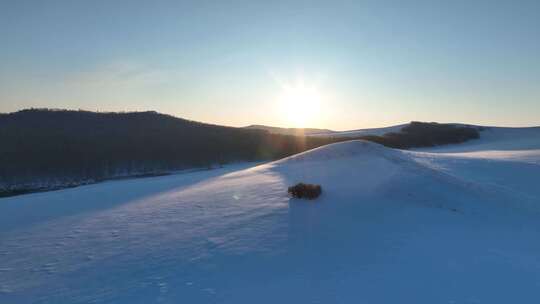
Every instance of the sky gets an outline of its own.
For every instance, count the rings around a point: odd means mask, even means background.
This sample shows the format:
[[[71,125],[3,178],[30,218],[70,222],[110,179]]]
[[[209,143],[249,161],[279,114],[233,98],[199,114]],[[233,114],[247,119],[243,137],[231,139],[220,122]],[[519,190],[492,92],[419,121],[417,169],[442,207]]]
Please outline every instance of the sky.
[[[105,111],[133,111],[152,110],[198,121],[234,126],[257,124],[287,127],[314,127],[338,130],[385,126],[415,120],[509,126],[540,126],[540,1],[460,1],[387,1],[383,0],[329,1],[203,1],[72,0],[58,1],[0,0],[0,112],[11,112],[30,107],[66,108]]]

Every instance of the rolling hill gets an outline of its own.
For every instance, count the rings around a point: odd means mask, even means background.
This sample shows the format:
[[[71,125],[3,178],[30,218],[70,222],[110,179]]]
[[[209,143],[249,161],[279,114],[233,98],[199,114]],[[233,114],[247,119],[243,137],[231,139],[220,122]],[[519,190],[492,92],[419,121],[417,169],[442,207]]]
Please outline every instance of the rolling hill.
[[[339,140],[327,138],[307,138],[295,136],[275,134],[260,130],[252,130],[207,124],[183,119],[154,112],[103,113],[96,112],[39,109],[32,109],[0,115],[0,195],[7,195],[39,190],[48,190],[85,184],[115,178],[165,174],[179,170],[194,168],[208,168],[234,162],[273,160]]]
[[[306,128],[286,128],[276,127],[261,125],[251,125],[243,128],[247,129],[262,130],[267,131],[274,134],[291,135],[306,136],[317,134],[332,134],[337,132],[328,129]]]

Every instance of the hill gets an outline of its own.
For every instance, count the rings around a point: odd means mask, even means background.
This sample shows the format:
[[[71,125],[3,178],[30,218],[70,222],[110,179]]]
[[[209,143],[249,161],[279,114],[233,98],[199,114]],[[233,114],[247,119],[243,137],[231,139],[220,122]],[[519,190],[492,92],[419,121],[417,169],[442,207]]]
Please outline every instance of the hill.
[[[364,136],[381,136],[388,133],[393,132],[399,132],[402,128],[407,126],[408,124],[409,123],[402,124],[385,127],[377,128],[368,128],[352,130],[343,131],[319,132],[314,132],[309,136],[322,136],[343,137],[347,137],[354,138]]]
[[[328,138],[307,138],[275,134],[259,130],[227,127],[196,122],[154,112],[104,113],[81,111],[38,109],[32,109],[0,115],[0,193],[8,194],[33,190],[45,190],[77,185],[112,178],[146,175],[155,175],[188,168],[204,168],[232,162],[269,160],[279,158],[336,141]]]
[[[251,129],[264,130],[275,134],[294,135],[301,135],[323,137],[338,137],[357,138],[361,136],[373,135],[377,136],[381,136],[387,133],[392,132],[398,132],[404,127],[409,124],[401,124],[393,126],[377,128],[369,128],[352,130],[342,131],[336,131],[328,129],[308,128],[286,128],[262,125],[251,125],[244,128]]]
[[[326,129],[306,128],[286,128],[274,127],[262,125],[251,125],[243,128],[247,129],[264,130],[274,134],[291,135],[305,136],[317,134],[331,134],[336,132],[331,130]]]
[[[265,130],[275,134],[294,134],[320,138],[330,138],[337,142],[338,141],[354,139],[361,139],[379,143],[388,147],[404,149],[423,147],[430,147],[463,142],[473,139],[479,139],[480,135],[479,131],[485,130],[485,127],[451,123],[447,124],[442,124],[434,122],[424,122],[412,121],[411,123],[379,128],[362,129],[347,131],[335,131],[320,129],[292,129],[263,126],[254,125],[246,128],[252,129]]]
[[[0,197],[36,191],[51,190],[112,179],[141,176],[161,175],[188,168],[210,168],[234,162],[273,160],[327,144],[356,138],[377,142],[389,147],[402,148],[421,147],[460,142],[480,137],[474,128],[442,124],[413,122],[394,132],[383,134],[382,130],[397,130],[396,127],[378,129],[379,132],[358,132],[348,133],[351,137],[342,134],[321,136],[321,132],[334,133],[323,129],[284,129],[260,126],[253,126],[246,128],[235,128],[196,122],[154,112],[102,113],[97,112],[42,109],[32,109],[0,115]],[[317,136],[306,136],[310,134],[320,134]],[[382,134],[370,136],[365,134]]]

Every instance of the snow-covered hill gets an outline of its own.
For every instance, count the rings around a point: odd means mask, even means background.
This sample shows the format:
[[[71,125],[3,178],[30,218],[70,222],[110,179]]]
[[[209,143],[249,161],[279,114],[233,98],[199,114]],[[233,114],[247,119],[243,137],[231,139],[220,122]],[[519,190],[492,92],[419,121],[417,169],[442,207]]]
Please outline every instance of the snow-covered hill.
[[[145,179],[110,182],[66,190],[0,199],[0,303],[402,303],[537,303],[540,299],[540,187],[540,129],[491,128],[482,132],[482,138],[464,144],[419,151],[400,151],[363,141],[349,141],[322,147],[275,162],[248,168],[230,168]],[[286,188],[299,181],[322,184],[323,195],[313,202],[287,198]]]

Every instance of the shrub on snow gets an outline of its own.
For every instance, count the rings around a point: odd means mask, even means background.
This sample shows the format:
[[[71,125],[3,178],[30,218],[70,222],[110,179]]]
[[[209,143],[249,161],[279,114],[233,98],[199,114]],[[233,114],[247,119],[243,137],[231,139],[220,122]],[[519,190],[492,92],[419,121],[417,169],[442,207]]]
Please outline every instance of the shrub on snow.
[[[297,198],[315,199],[316,198],[322,193],[322,189],[320,185],[310,184],[299,183],[295,185],[288,188],[288,192],[292,197]]]

